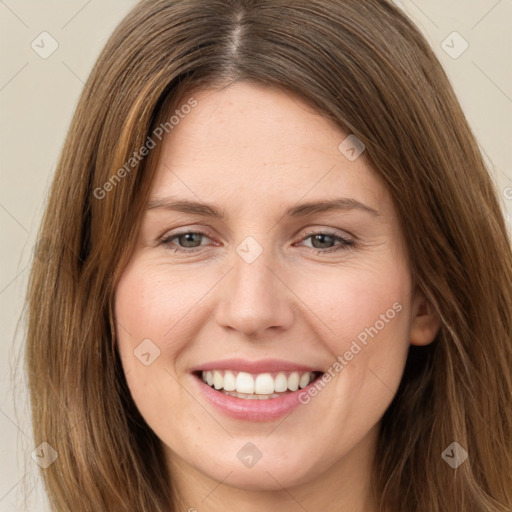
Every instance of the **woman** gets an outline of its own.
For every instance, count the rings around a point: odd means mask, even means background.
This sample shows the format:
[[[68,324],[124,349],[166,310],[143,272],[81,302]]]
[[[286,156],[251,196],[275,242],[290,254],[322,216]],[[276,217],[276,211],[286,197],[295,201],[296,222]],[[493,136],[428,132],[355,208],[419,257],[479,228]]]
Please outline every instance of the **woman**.
[[[193,511],[258,510],[451,511],[507,511],[512,504],[512,253],[498,199],[474,138],[442,68],[423,37],[403,13],[386,0],[173,1],[141,1],[119,25],[103,50],[83,91],[57,170],[40,234],[49,257],[35,260],[30,281],[27,357],[36,442],[47,442],[59,456],[43,473],[53,510]]]

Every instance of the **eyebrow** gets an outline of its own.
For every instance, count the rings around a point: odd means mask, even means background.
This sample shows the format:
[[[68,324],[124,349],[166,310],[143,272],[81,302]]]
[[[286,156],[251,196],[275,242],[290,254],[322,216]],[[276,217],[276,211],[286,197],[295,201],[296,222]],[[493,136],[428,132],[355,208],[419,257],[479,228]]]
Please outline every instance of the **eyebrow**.
[[[296,218],[300,218],[320,213],[339,210],[344,211],[357,210],[365,212],[375,216],[381,216],[378,211],[352,198],[336,198],[338,199],[304,203],[290,208],[285,212],[285,216]],[[175,211],[226,220],[226,213],[212,205],[193,201],[183,200],[174,200],[171,198],[151,199],[146,210],[157,209]]]

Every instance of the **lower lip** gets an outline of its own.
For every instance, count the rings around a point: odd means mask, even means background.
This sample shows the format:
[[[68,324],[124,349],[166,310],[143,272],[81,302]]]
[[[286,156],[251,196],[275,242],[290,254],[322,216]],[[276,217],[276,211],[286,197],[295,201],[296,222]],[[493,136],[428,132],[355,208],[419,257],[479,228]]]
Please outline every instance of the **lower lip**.
[[[195,375],[194,378],[198,383],[201,391],[204,395],[215,407],[228,416],[237,419],[249,421],[268,421],[277,419],[289,413],[297,407],[302,404],[299,400],[299,394],[308,392],[309,388],[315,384],[317,379],[313,381],[306,387],[279,397],[261,400],[255,399],[244,399],[231,396],[226,394],[222,391],[215,390],[208,385],[199,377]]]

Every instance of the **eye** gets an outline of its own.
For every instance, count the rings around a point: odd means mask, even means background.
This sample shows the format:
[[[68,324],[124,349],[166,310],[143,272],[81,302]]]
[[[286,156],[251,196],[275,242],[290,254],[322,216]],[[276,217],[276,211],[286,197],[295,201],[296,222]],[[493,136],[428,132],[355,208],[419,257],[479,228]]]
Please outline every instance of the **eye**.
[[[305,237],[301,240],[306,240],[311,239],[311,249],[315,250],[315,252],[328,253],[346,250],[351,247],[355,246],[355,242],[339,235],[333,232],[323,230],[325,231],[318,231],[307,233]],[[338,241],[338,245],[331,245]],[[331,247],[325,247],[325,245],[329,246]]]
[[[170,249],[174,249],[175,252],[195,252],[201,245],[201,238],[210,238],[208,233],[200,231],[196,232],[190,231],[183,231],[183,232],[165,236],[159,241],[159,243],[166,246]],[[172,242],[176,240],[179,245]]]
[[[310,239],[312,244],[310,248],[318,253],[328,253],[346,250],[351,247],[355,246],[355,242],[345,238],[333,232],[323,230],[308,233],[301,239],[304,241]],[[211,239],[210,233],[200,231],[184,231],[162,237],[159,241],[159,244],[166,246],[176,252],[186,252],[190,253],[199,250],[202,245],[207,245],[200,242],[205,238]],[[339,244],[333,246],[336,242]]]

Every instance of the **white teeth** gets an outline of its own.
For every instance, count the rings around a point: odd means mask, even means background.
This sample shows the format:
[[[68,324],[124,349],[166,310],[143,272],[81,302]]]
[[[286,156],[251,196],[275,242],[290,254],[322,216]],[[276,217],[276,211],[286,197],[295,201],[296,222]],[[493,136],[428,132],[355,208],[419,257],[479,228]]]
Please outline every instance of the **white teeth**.
[[[288,387],[291,391],[295,391],[298,389],[300,380],[298,372],[293,372],[288,378]]]
[[[285,392],[288,388],[288,381],[286,375],[283,373],[279,373],[276,377],[274,382],[275,392]]]
[[[224,375],[223,389],[226,391],[235,391],[236,387],[236,382],[234,374],[230,371],[226,371]]]
[[[232,396],[247,399],[263,399],[274,398],[282,396],[276,393],[284,393],[288,391],[296,391],[305,387],[314,379],[315,374],[310,372],[305,372],[301,374],[297,371],[289,373],[288,378],[284,372],[280,372],[274,377],[269,372],[256,375],[253,375],[247,372],[239,372],[228,370],[210,370],[202,372],[202,380],[212,387]]]
[[[213,382],[214,388],[218,390],[222,388],[223,386],[223,377],[221,373],[219,371],[215,370],[213,373]]]
[[[238,372],[236,379],[236,391],[239,393],[254,394],[254,380],[251,374],[244,372]]]
[[[274,393],[274,380],[269,372],[264,374],[259,374],[256,378],[254,386],[256,394],[264,394],[268,395]]]
[[[309,384],[310,380],[310,374],[308,373],[304,373],[301,377],[299,382],[299,386],[301,389],[305,387]]]

